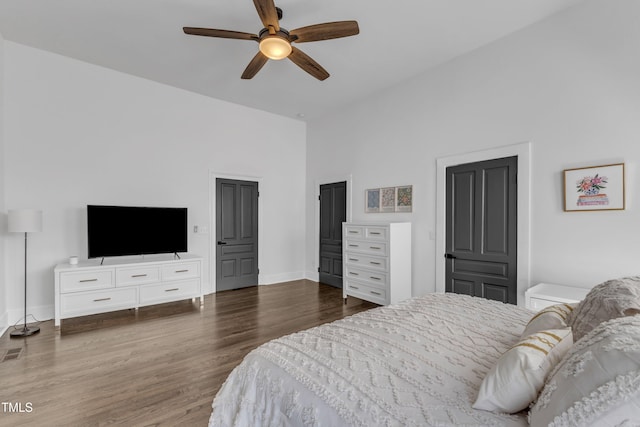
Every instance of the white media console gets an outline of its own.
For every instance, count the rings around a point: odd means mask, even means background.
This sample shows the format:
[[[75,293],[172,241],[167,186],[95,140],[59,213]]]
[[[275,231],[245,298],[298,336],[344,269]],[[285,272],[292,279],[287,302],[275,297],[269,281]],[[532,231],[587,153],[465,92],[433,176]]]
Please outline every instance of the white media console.
[[[76,265],[60,264],[54,268],[55,280],[55,326],[59,327],[62,319],[132,308],[193,298],[199,298],[203,303],[202,284],[202,258],[194,255],[181,255],[180,259],[172,255],[160,255],[130,258],[107,258],[101,265],[99,260],[84,261]]]

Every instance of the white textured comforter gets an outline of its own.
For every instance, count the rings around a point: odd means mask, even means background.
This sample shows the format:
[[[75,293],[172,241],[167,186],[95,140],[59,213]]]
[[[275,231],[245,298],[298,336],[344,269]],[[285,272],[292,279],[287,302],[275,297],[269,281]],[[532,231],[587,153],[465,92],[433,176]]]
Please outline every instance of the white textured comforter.
[[[373,309],[344,319],[271,341],[252,351],[230,375],[214,400],[210,426],[452,426],[527,425],[525,415],[500,415],[471,408],[484,375],[503,352],[516,343],[532,313],[526,309],[483,299],[454,294],[429,294],[399,304]]]

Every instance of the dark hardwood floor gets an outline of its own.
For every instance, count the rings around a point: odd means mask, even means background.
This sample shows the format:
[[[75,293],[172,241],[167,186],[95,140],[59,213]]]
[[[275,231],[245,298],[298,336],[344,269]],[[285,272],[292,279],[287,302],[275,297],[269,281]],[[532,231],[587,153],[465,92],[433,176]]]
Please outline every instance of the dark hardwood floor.
[[[84,426],[107,425],[148,426],[205,426],[210,415],[212,400],[227,376],[250,350],[269,340],[372,308],[377,305],[350,297],[347,305],[343,305],[342,290],[305,280],[222,292],[206,296],[202,308],[198,302],[186,301],[67,320],[63,321],[61,332],[56,332],[52,321],[42,322],[40,334],[23,339],[10,339],[8,330],[0,339],[0,426]],[[19,351],[19,356],[11,360],[10,355]]]

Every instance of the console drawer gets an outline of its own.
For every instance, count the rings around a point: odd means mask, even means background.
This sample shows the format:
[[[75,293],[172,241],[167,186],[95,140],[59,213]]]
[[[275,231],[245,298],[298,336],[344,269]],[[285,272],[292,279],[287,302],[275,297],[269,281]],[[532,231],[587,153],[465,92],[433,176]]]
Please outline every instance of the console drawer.
[[[127,289],[114,289],[116,288],[102,291],[88,292],[81,292],[61,295],[60,300],[60,313],[62,318],[100,313],[106,311],[112,311],[136,307],[137,297],[137,289],[133,288]]]
[[[199,279],[194,280],[190,280],[151,285],[140,286],[140,305],[148,305],[197,297],[200,297]]]
[[[155,283],[160,281],[160,270],[159,266],[149,266],[147,267],[117,268],[116,272],[116,286],[122,286]]]
[[[107,270],[91,271],[65,272],[60,273],[60,292],[65,293],[112,288],[115,286],[114,279],[114,272],[112,268]]]
[[[161,276],[163,281],[172,280],[190,279],[191,278],[200,277],[199,266],[199,262],[185,262],[183,263],[173,263],[162,266]]]

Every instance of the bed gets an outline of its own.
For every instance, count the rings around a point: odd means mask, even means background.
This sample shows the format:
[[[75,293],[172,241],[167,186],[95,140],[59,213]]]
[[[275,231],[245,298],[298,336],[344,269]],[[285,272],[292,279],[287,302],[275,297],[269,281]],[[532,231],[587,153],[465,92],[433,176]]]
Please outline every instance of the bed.
[[[565,402],[553,395],[557,388],[562,395],[572,396],[576,389],[585,390],[586,384],[578,384],[572,389],[571,381],[555,378],[570,371],[581,381],[583,377],[572,371],[578,367],[589,369],[594,347],[609,339],[593,338],[590,331],[581,346],[573,346],[571,328],[566,328],[567,316],[576,307],[562,306],[563,313],[549,309],[550,316],[537,314],[521,307],[468,296],[446,293],[413,298],[398,304],[376,308],[350,317],[271,341],[252,351],[231,373],[213,401],[213,411],[209,421],[210,427],[255,426],[517,426],[535,425],[580,425],[569,421],[582,417],[592,426],[603,414],[602,408],[590,412],[579,406],[581,395]],[[609,348],[606,356],[623,373],[630,373],[631,388],[636,394],[631,408],[617,405],[618,417],[612,419],[640,426],[640,316],[634,316],[630,325],[597,326],[612,338],[611,329],[630,328],[624,352],[627,362],[618,363]],[[565,329],[551,328],[553,337],[564,331],[561,338],[568,346],[552,345],[545,352],[523,341],[522,333],[536,322],[549,326],[549,321],[564,323]],[[496,398],[491,393],[504,394],[499,399],[508,400],[519,395],[510,387],[527,385],[537,382],[524,404],[518,404],[509,411],[493,406]],[[552,424],[555,415],[551,409],[570,418],[557,424]],[[533,371],[524,370],[526,357],[533,357]],[[554,409],[556,400],[566,407]],[[640,281],[638,281],[638,298],[640,302]]]
[[[504,351],[517,341],[532,313],[525,309],[488,300],[453,294],[431,294],[394,305],[377,308],[334,322],[274,340],[252,351],[230,375],[214,400],[210,426],[302,426],[311,425],[342,426],[495,425],[514,426],[527,425],[525,415],[506,415],[477,410],[471,407],[484,376]]]

